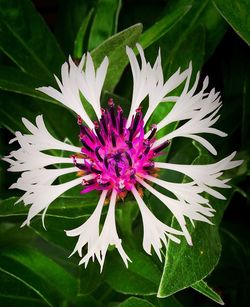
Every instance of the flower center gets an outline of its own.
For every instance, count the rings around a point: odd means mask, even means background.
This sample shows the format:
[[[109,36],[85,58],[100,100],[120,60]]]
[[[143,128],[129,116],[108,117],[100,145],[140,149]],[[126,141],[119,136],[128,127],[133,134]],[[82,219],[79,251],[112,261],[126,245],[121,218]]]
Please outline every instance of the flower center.
[[[166,142],[152,150],[152,146],[155,141],[156,125],[152,126],[150,135],[145,140],[141,108],[137,109],[130,126],[126,128],[127,119],[124,117],[122,108],[119,105],[116,110],[113,100],[109,99],[108,104],[110,109],[102,110],[102,115],[100,121],[94,123],[96,127],[92,130],[82,124],[82,119],[78,116],[78,123],[80,127],[80,140],[82,144],[82,156],[73,156],[73,160],[75,165],[86,174],[94,174],[93,179],[87,181],[83,180],[83,184],[84,188],[82,193],[86,193],[92,190],[110,190],[115,189],[120,196],[130,190],[136,182],[136,176],[151,174],[155,173],[153,158],[157,156],[170,142]],[[78,162],[82,159],[82,163]]]

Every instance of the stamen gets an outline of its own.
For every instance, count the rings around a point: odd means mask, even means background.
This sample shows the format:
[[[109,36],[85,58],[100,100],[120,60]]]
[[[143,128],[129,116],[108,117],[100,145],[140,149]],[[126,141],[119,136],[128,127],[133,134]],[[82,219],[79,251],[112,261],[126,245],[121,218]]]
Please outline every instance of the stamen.
[[[145,170],[152,170],[150,169],[154,168],[154,162],[150,161],[150,162],[144,165],[143,168]]]
[[[81,126],[83,121],[81,117],[78,115],[77,118],[77,123],[80,127]]]
[[[104,164],[106,168],[107,170],[109,165],[107,156],[105,154],[104,160]]]
[[[108,135],[108,131],[105,118],[104,116],[106,115],[102,115],[101,119],[100,120],[101,123],[103,128],[106,135]]]
[[[164,142],[162,143],[164,144],[162,144],[157,147],[153,149],[154,153],[158,153],[168,146],[170,143],[170,141],[168,140]]]
[[[125,141],[125,142],[129,147],[129,149],[132,149],[133,147],[132,141]]]
[[[97,148],[96,146],[95,153],[96,156],[100,162],[103,162],[103,160],[101,156],[100,155],[99,150],[101,146],[98,146]]]
[[[120,177],[120,174],[118,165],[116,162],[115,166],[115,170],[117,178],[118,177]]]
[[[125,150],[125,154],[128,161],[130,168],[132,165],[132,160],[130,154],[126,151]]]
[[[154,136],[157,130],[157,127],[154,123],[151,127],[151,132],[147,139],[147,140],[151,140]]]
[[[75,166],[81,170],[86,170],[87,168],[85,164],[75,163]]]
[[[111,137],[113,147],[116,147],[116,139],[114,133],[115,132],[112,132]]]
[[[115,129],[116,127],[116,119],[114,109],[114,103],[112,98],[110,98],[108,102],[108,104],[110,107],[109,111],[110,111],[111,120],[114,127]]]
[[[148,145],[146,145],[146,148],[144,152],[145,155],[149,153],[150,149],[150,146]]]
[[[105,142],[100,132],[99,128],[99,124],[95,121],[94,123],[95,127],[95,130],[96,134],[100,141],[103,146],[105,146]]]
[[[99,170],[94,167],[93,164],[92,164],[90,168],[92,172],[99,174],[102,174],[102,171]]]
[[[123,111],[121,107],[119,106],[118,105],[119,120],[119,134],[122,135],[123,133]]]
[[[133,134],[134,134],[138,126],[141,115],[141,111],[142,110],[138,111],[140,109],[137,109],[137,111],[136,115],[134,119],[133,126],[132,131],[133,129]]]
[[[92,142],[93,142],[93,138],[90,133],[89,129],[85,126],[81,126],[81,133],[86,135],[90,140]]]
[[[107,183],[101,183],[99,184],[103,187],[108,187],[110,184],[110,182],[105,182]]]
[[[82,139],[81,140],[82,144],[88,151],[93,152],[94,152],[92,148]]]

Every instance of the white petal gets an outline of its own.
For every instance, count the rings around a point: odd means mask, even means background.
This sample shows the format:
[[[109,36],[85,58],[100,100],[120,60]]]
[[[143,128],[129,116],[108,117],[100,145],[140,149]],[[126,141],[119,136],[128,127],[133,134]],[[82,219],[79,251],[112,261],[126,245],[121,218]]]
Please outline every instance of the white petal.
[[[98,240],[99,236],[99,227],[101,215],[102,210],[107,193],[107,189],[106,191],[104,190],[101,194],[99,201],[93,213],[92,214],[84,224],[72,230],[66,231],[67,236],[79,236],[77,243],[71,255],[72,255],[77,251],[80,256],[81,258],[82,256],[82,250],[85,245],[88,244],[88,250],[89,250],[93,249],[95,242]],[[99,262],[101,261],[100,254],[101,253],[96,253],[96,256]],[[88,263],[88,259],[85,263],[85,267],[86,267]]]
[[[166,237],[178,243],[181,241],[172,234],[178,235],[182,235],[182,232],[181,232],[166,225],[156,218],[148,208],[140,196],[137,190],[133,186],[132,190],[131,190],[137,202],[142,216],[143,222],[144,233],[143,238],[143,247],[146,252],[151,255],[151,245],[161,261],[161,257],[160,250],[162,247],[162,241],[166,245],[167,241]]]
[[[191,220],[200,220],[212,224],[206,217],[213,216],[214,209],[197,204],[190,204],[170,198],[163,194],[159,192],[140,178],[137,176],[136,180],[149,191],[162,201],[162,202],[173,214],[178,222],[189,245],[192,245],[192,240],[186,225],[185,217],[187,217]]]
[[[222,195],[211,187],[227,188],[228,186],[226,183],[227,181],[218,178],[223,174],[223,171],[234,168],[242,164],[243,161],[241,160],[232,161],[236,153],[237,152],[233,152],[232,154],[220,161],[216,163],[204,165],[187,165],[179,164],[181,165],[175,164],[158,162],[154,163],[156,168],[173,170],[179,172],[180,172],[193,179],[196,184],[200,187],[206,192],[212,195],[217,198],[223,199],[223,195]]]
[[[72,164],[72,158],[58,157],[52,156],[41,152],[34,148],[34,146],[28,145],[24,147],[26,148],[21,148],[15,151],[12,151],[9,156],[4,157],[3,160],[9,163],[10,163],[9,171],[16,172],[24,171],[42,168],[46,166],[57,164],[61,163]]]
[[[63,184],[56,185],[36,184],[25,183],[24,181],[17,181],[14,187],[27,192],[21,197],[21,199],[25,205],[31,205],[30,210],[29,208],[28,216],[26,220],[22,225],[22,226],[30,224],[30,220],[39,213],[43,210],[47,209],[50,204],[63,193],[81,183],[83,179],[88,180],[86,179],[91,179],[94,175],[86,175],[88,176],[78,178]]]
[[[111,196],[111,198],[108,211],[102,231],[98,239],[94,243],[91,249],[89,249],[86,255],[82,259],[79,264],[85,263],[85,267],[86,266],[90,258],[98,257],[100,254],[100,261],[101,271],[102,271],[104,263],[107,250],[110,245],[115,245],[123,260],[126,266],[128,266],[128,261],[130,261],[129,257],[126,254],[121,244],[121,240],[118,236],[115,223],[115,207],[117,192],[113,189]]]
[[[81,153],[81,148],[60,141],[54,138],[48,131],[44,123],[42,114],[36,117],[36,125],[38,126],[33,125],[31,122],[24,118],[22,118],[22,120],[25,126],[32,134],[22,134],[21,132],[17,132],[15,133],[16,137],[11,141],[18,141],[20,145],[24,148],[25,148],[27,143],[28,144],[35,147],[35,149],[40,150],[58,149],[59,150],[70,151],[76,153]]]

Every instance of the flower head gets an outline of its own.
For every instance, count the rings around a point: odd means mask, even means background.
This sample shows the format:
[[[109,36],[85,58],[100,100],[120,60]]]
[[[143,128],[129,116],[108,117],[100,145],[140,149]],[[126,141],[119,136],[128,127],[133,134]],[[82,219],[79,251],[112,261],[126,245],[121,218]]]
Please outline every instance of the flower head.
[[[23,225],[28,224],[33,217],[43,211],[43,221],[47,209],[54,200],[66,191],[78,185],[82,185],[82,194],[95,190],[100,194],[100,199],[93,213],[84,224],[75,229],[66,231],[67,236],[78,236],[78,241],[72,254],[77,251],[82,258],[80,262],[87,266],[90,258],[98,260],[102,270],[108,246],[114,244],[126,265],[130,259],[124,250],[116,229],[115,214],[116,203],[120,199],[125,199],[128,193],[133,194],[141,213],[144,231],[143,248],[149,254],[154,250],[161,260],[160,248],[170,240],[179,243],[183,235],[191,246],[192,240],[186,224],[187,220],[211,223],[209,218],[213,216],[215,211],[209,202],[201,193],[205,192],[221,200],[225,197],[214,188],[228,188],[228,180],[220,178],[224,171],[239,166],[243,161],[233,161],[235,153],[216,163],[204,165],[187,165],[158,162],[156,158],[164,153],[164,150],[175,137],[183,137],[192,139],[201,144],[213,154],[217,154],[215,148],[200,133],[214,134],[224,137],[225,133],[213,127],[219,117],[218,112],[221,106],[220,95],[213,90],[206,92],[209,78],[206,78],[200,91],[197,90],[199,74],[191,87],[192,64],[183,73],[179,70],[166,81],[164,81],[160,51],[153,67],[146,61],[142,47],[137,44],[141,62],[141,66],[131,48],[126,49],[133,75],[133,92],[130,112],[127,119],[122,108],[110,98],[105,108],[101,108],[100,98],[108,66],[108,60],[106,56],[96,71],[90,54],[84,55],[78,67],[71,59],[62,65],[61,74],[61,81],[56,77],[60,91],[50,87],[43,87],[39,90],[52,97],[76,113],[80,132],[79,139],[81,147],[70,145],[56,139],[49,133],[40,114],[36,119],[36,125],[23,118],[23,122],[30,134],[15,133],[15,137],[11,142],[18,141],[20,148],[3,159],[10,164],[9,171],[22,172],[21,177],[10,187],[23,190],[24,194],[18,201],[30,206],[28,216]],[[179,229],[174,229],[158,219],[146,205],[140,191],[146,189],[162,202],[175,217],[179,224]],[[154,124],[146,132],[146,124],[160,103],[174,102],[173,108],[160,122]],[[160,179],[158,175],[160,169],[176,171],[189,177],[191,181],[184,183],[175,183]],[[182,122],[178,128],[159,138],[156,133],[173,122]],[[54,184],[55,179],[69,173],[78,173],[77,179],[61,184]],[[82,104],[81,94],[94,109],[97,120],[92,120]],[[63,150],[69,152],[69,157],[53,156],[43,152],[49,149]],[[109,202],[107,215],[101,230],[100,224],[101,214],[105,201]],[[183,84],[183,90],[179,96],[170,96],[171,91]],[[144,114],[140,103],[148,96],[148,108]],[[65,164],[65,168],[47,168],[47,166]],[[157,185],[169,192],[167,195],[157,190]],[[87,244],[87,253],[82,254],[82,249]]]

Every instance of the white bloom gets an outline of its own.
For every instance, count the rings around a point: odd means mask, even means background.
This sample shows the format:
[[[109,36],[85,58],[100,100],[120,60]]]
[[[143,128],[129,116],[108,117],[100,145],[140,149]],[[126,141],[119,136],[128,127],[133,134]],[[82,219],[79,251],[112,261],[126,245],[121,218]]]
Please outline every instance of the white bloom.
[[[42,87],[40,90],[58,101],[79,115],[84,122],[79,121],[81,147],[71,145],[57,139],[50,134],[44,123],[42,115],[37,116],[35,125],[23,118],[23,123],[30,133],[25,135],[18,131],[10,142],[18,141],[20,148],[12,152],[3,159],[10,164],[9,171],[22,173],[18,180],[11,187],[24,191],[23,195],[18,201],[30,206],[28,216],[23,225],[29,224],[32,218],[43,211],[43,224],[46,210],[55,199],[68,190],[78,185],[82,185],[84,194],[92,190],[100,191],[100,199],[93,213],[84,224],[75,229],[65,231],[68,236],[77,236],[78,240],[73,253],[77,252],[81,258],[80,264],[84,263],[86,267],[90,259],[97,259],[102,270],[109,245],[115,245],[126,266],[130,260],[122,246],[122,241],[117,232],[115,220],[115,209],[118,196],[125,197],[128,192],[132,193],[138,205],[142,218],[144,232],[143,239],[143,248],[149,254],[154,250],[161,260],[161,247],[170,239],[178,243],[183,235],[191,246],[192,240],[187,225],[187,219],[194,225],[195,220],[212,224],[210,219],[216,212],[202,193],[206,192],[219,199],[225,198],[216,188],[228,188],[228,179],[220,179],[224,171],[239,166],[243,161],[233,161],[235,152],[217,163],[205,165],[189,165],[155,162],[154,158],[168,145],[168,140],[178,137],[185,137],[198,141],[215,155],[217,150],[199,133],[207,133],[225,137],[225,133],[213,127],[218,118],[221,105],[219,94],[213,89],[207,93],[208,77],[204,80],[202,89],[198,92],[199,73],[192,87],[190,83],[192,72],[192,65],[182,72],[178,71],[164,82],[160,51],[153,66],[146,61],[142,47],[137,44],[141,62],[140,66],[131,47],[126,49],[130,62],[133,78],[133,90],[131,108],[127,122],[120,106],[116,113],[113,101],[109,100],[109,109],[101,111],[100,97],[108,66],[107,56],[96,71],[90,54],[84,55],[78,67],[69,57],[69,62],[62,65],[61,74],[62,82],[56,77],[60,91],[50,87]],[[156,196],[177,220],[179,224],[179,229],[175,229],[165,224],[154,216],[143,200],[139,192],[139,188],[143,187]],[[169,113],[145,135],[145,124],[161,102],[165,104],[169,102],[175,103]],[[190,178],[190,182],[184,183],[170,182],[160,179],[155,175],[159,168],[183,173]],[[177,129],[158,139],[156,133],[170,123],[184,121]],[[87,113],[81,101],[81,94],[93,108],[100,123],[94,124]],[[56,178],[73,172],[80,177],[62,184],[55,184]],[[69,157],[56,156],[43,152],[51,149],[69,152]],[[108,211],[103,226],[101,227],[101,215],[105,200],[109,200]],[[144,116],[139,107],[144,98],[148,98],[149,106]],[[172,91],[184,82],[184,87],[180,96],[170,96]],[[161,193],[149,183],[153,183],[167,190],[172,197]],[[87,244],[87,252],[83,254],[82,249]],[[62,164],[66,166],[58,168]]]

